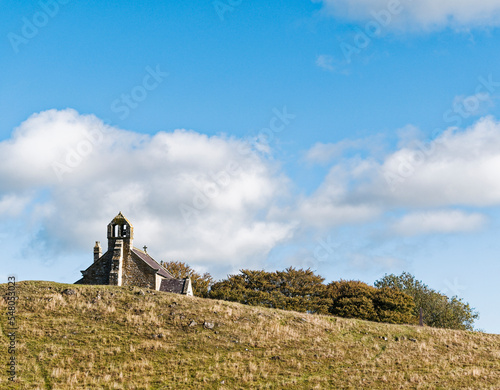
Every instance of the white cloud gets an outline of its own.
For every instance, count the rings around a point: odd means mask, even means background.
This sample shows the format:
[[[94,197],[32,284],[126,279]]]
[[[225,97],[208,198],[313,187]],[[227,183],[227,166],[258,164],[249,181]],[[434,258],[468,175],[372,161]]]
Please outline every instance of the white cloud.
[[[401,133],[404,138],[396,151],[388,153],[372,138],[328,144],[316,144],[306,155],[306,161],[334,163],[324,181],[311,195],[296,197],[288,193],[289,181],[271,159],[254,152],[241,140],[219,136],[210,137],[191,131],[159,132],[151,136],[109,127],[93,116],[80,115],[74,110],[51,110],[32,116],[14,132],[12,138],[0,143],[0,150],[5,162],[0,168],[0,215],[18,215],[24,211],[29,212],[27,237],[34,237],[54,253],[73,253],[79,250],[88,250],[90,260],[94,240],[105,241],[105,226],[120,210],[134,223],[136,247],[147,245],[151,254],[159,260],[182,260],[218,275],[236,271],[241,267],[262,268],[270,251],[299,234],[316,233],[342,226],[372,222],[380,226],[387,224],[388,212],[396,210],[402,214],[401,220],[391,226],[402,235],[467,231],[481,227],[485,220],[480,214],[444,211],[428,213],[429,208],[484,207],[500,205],[500,124],[490,117],[484,118],[466,130],[450,129],[431,142],[421,142],[422,133],[410,126]],[[384,254],[380,258],[393,258]]]
[[[316,60],[316,65],[321,68],[330,71],[334,71],[335,69],[333,65],[334,59],[331,55],[319,55]]]
[[[310,163],[315,163],[324,164],[329,162],[342,156],[344,151],[355,146],[354,141],[345,140],[337,143],[317,143],[311,148],[307,152],[305,156],[305,160]]]
[[[7,216],[15,217],[22,213],[22,212],[28,203],[30,199],[26,196],[20,196],[9,194],[4,196],[0,198],[0,216],[4,217]]]
[[[466,130],[449,129],[433,141],[426,142],[405,138],[400,149],[386,155],[381,159],[355,157],[342,159],[334,164],[324,181],[312,195],[301,199],[293,215],[308,225],[324,228],[383,219],[386,212],[393,210],[406,210],[456,206],[481,207],[500,206],[500,182],[497,177],[500,170],[500,124],[490,117],[482,119]],[[307,155],[317,160],[328,152],[338,152],[336,147],[314,145]],[[411,131],[416,137],[420,137],[420,132]]]
[[[397,234],[405,236],[411,236],[424,234],[441,233],[445,233],[468,232],[476,230],[484,226],[486,219],[484,215],[476,213],[471,214],[467,214],[461,211],[455,210],[447,210],[443,211],[419,212],[406,215],[400,220],[393,224],[392,229]]]
[[[380,156],[384,148],[381,136],[376,135],[363,139],[358,139],[352,140],[348,139],[333,143],[324,143],[318,142],[305,153],[304,160],[309,163],[325,164],[343,157],[348,152],[353,150],[359,153],[359,151],[367,151],[374,156]]]
[[[346,147],[346,141],[342,141],[338,143],[330,143],[326,144],[322,143],[317,143],[306,152],[305,159],[306,161],[312,163],[318,163],[323,164],[329,162],[333,159],[340,157],[342,153]]]
[[[396,204],[410,206],[448,206],[452,205],[491,206],[500,205],[500,182],[497,177],[500,167],[500,124],[488,116],[464,131],[450,129],[433,141],[425,143],[418,143],[413,147],[403,148],[388,156],[378,172],[387,180],[381,180],[380,175],[375,172],[374,186],[365,190],[376,191],[382,196]]]
[[[298,204],[296,210],[292,214],[306,225],[312,226],[318,228],[325,228],[349,224],[367,222],[381,215],[383,209],[375,202],[354,199],[352,196],[352,182],[363,182],[365,173],[373,171],[372,162],[356,159],[351,164],[341,165],[340,164],[333,167],[319,188],[310,196],[302,199]]]
[[[287,179],[279,174],[269,161],[251,151],[243,141],[221,136],[210,137],[191,131],[160,132],[152,136],[122,130],[104,125],[99,119],[91,115],[79,115],[76,111],[68,109],[62,111],[52,110],[33,115],[16,129],[11,139],[0,142],[0,150],[5,162],[0,168],[0,194],[34,194],[28,200],[6,195],[0,198],[0,213],[16,209],[18,213],[28,201],[32,202],[31,220],[42,226],[39,236],[50,247],[71,252],[88,248],[89,260],[94,240],[105,241],[106,225],[121,210],[135,226],[135,243],[139,248],[147,244],[150,252],[159,260],[181,259],[193,265],[209,265],[232,272],[245,264],[259,264],[276,244],[288,238],[294,227],[292,223],[272,221],[267,215],[267,210],[275,200],[286,194]]]
[[[458,28],[466,28],[480,26],[495,26],[500,24],[500,3],[496,0],[480,0],[476,1],[464,0],[396,0],[392,1],[382,0],[322,0],[327,11],[337,16],[356,21],[379,21],[384,27],[392,29],[418,29],[429,30],[447,27]]]
[[[300,220],[311,226],[318,228],[326,228],[359,223],[370,221],[376,217],[381,215],[382,210],[375,206],[367,204],[351,204],[344,202],[326,201],[322,203],[320,199],[314,197],[301,204],[297,214]]]

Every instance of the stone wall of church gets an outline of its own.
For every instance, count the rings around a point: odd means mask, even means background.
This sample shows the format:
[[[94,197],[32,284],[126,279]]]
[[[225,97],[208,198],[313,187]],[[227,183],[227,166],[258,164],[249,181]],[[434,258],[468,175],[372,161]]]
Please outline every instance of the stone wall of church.
[[[102,285],[109,285],[109,277],[111,269],[111,263],[113,252],[111,251],[106,253],[96,262],[91,265],[85,272],[82,278],[75,283],[81,284]]]
[[[156,278],[155,271],[142,261],[143,260],[136,259],[134,255],[129,254],[128,256],[124,256],[124,261],[122,271],[122,286],[135,286],[144,288],[155,289],[156,285]]]

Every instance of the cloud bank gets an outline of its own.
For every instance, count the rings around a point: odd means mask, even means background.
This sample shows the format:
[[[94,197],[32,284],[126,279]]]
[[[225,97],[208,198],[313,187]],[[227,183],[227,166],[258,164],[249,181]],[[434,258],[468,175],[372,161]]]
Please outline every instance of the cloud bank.
[[[37,239],[46,239],[46,244],[59,252],[88,249],[90,255],[94,239],[104,241],[107,223],[121,210],[135,226],[135,246],[148,245],[150,252],[159,260],[184,260],[192,264],[225,266],[227,270],[233,271],[243,264],[258,264],[276,244],[287,238],[293,229],[293,223],[272,221],[267,215],[267,211],[276,200],[286,193],[287,181],[270,162],[253,151],[246,142],[222,136],[209,137],[192,131],[159,132],[153,136],[135,133],[108,126],[92,115],[79,115],[76,111],[70,109],[61,111],[52,110],[33,115],[16,129],[11,139],[0,142],[0,152],[5,162],[0,168],[0,213],[20,218],[24,212],[29,213],[30,224],[42,226]]]
[[[398,150],[388,153],[382,159],[353,157],[344,159],[332,166],[324,181],[312,195],[301,199],[295,213],[300,220],[309,225],[325,228],[333,226],[371,221],[392,210],[420,211],[443,209],[448,213],[450,208],[476,207],[478,208],[500,206],[500,182],[497,175],[500,170],[500,123],[487,116],[463,131],[451,128],[433,140],[423,141],[416,139],[412,141],[406,140]],[[410,232],[409,224],[419,224],[412,232],[422,234],[429,232],[449,232],[454,230],[446,227],[452,222],[467,225],[467,230],[480,228],[483,222],[476,213],[470,218],[454,212],[450,214],[436,214],[433,223],[423,224],[414,216],[403,219],[401,227]],[[315,144],[306,156],[312,161],[321,162],[328,161],[329,157],[336,158],[345,147],[347,141],[342,141],[338,144]]]
[[[393,225],[393,229],[396,234],[407,236],[412,236],[421,234],[467,232],[477,230],[483,226],[485,222],[486,217],[478,213],[468,214],[460,211],[454,210],[452,211],[424,212],[408,214],[399,221]]]
[[[485,208],[500,206],[500,123],[487,116],[465,130],[451,128],[433,140],[419,141],[421,132],[413,128],[405,132],[397,149],[389,152],[377,147],[373,138],[353,141],[343,140],[336,144],[317,144],[303,154],[310,164],[328,164],[330,170],[319,186],[308,196],[289,189],[294,187],[276,162],[245,141],[220,135],[211,137],[188,130],[178,130],[147,135],[107,126],[98,118],[69,110],[51,110],[33,115],[19,126],[9,139],[0,142],[0,153],[5,159],[0,168],[0,213],[3,231],[8,230],[8,220],[24,221],[30,246],[41,246],[54,255],[88,251],[90,260],[94,240],[105,241],[105,226],[121,210],[135,226],[135,246],[147,245],[151,254],[159,260],[182,260],[198,268],[222,275],[244,267],[263,268],[271,251],[302,236],[315,237],[338,228],[373,223],[382,228],[392,237],[471,232],[483,228],[487,221]]]
[[[387,27],[392,29],[403,30],[431,30],[449,27],[456,28],[468,28],[473,27],[496,26],[500,25],[500,3],[495,0],[480,0],[476,1],[460,0],[442,0],[438,1],[428,0],[322,0],[325,10],[333,15],[353,21],[384,20],[389,20]]]

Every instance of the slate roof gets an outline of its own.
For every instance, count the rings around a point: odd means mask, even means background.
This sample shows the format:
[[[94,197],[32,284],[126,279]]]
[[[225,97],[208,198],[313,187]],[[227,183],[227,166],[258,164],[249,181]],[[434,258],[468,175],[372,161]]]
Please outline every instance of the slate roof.
[[[152,268],[156,270],[159,275],[166,278],[173,279],[173,276],[158,263],[148,254],[136,248],[132,248],[132,252],[138,257]]]
[[[160,290],[161,291],[180,294],[187,294],[188,282],[189,279],[185,278],[187,279],[163,279],[161,282],[159,291]]]

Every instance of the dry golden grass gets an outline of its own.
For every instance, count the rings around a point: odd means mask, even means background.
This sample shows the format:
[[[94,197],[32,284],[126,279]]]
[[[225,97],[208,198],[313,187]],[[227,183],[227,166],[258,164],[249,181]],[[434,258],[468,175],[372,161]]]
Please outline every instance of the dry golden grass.
[[[8,384],[6,372],[0,373],[0,389],[237,389],[241,388],[262,389],[297,388],[311,389],[500,389],[500,336],[469,332],[384,324],[245,306],[235,303],[195,298],[144,290],[145,295],[137,295],[138,289],[98,286],[65,285],[48,282],[20,282],[18,286],[17,314],[20,327],[17,340],[18,380],[15,385]],[[3,363],[7,361],[6,315],[1,316],[0,356]],[[65,288],[75,289],[76,295],[61,295]],[[205,329],[203,321],[214,322],[214,329]],[[6,304],[0,299],[0,312],[5,313]],[[0,285],[3,292],[7,286]]]

